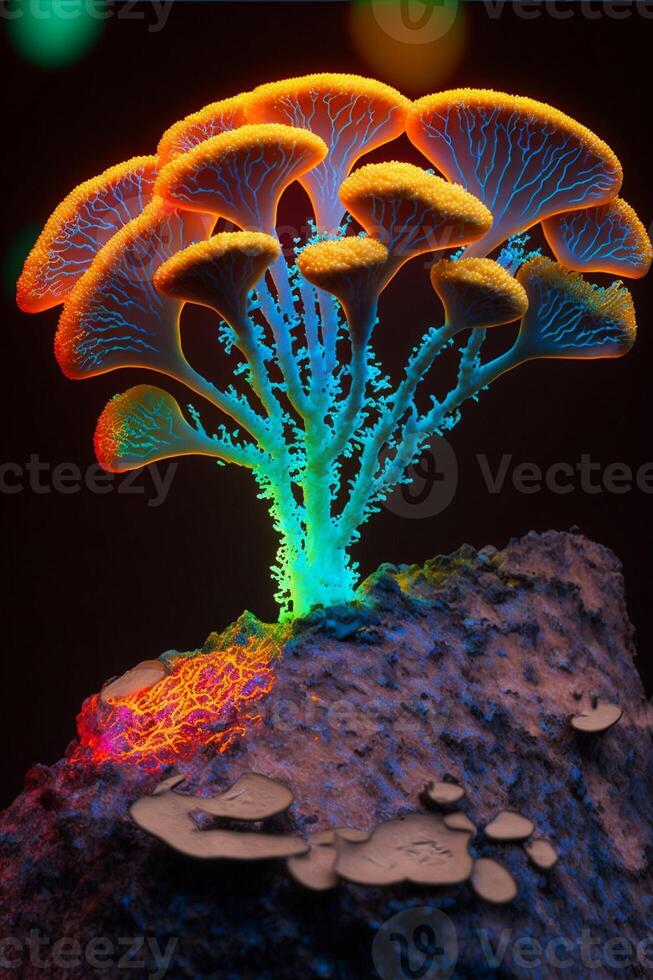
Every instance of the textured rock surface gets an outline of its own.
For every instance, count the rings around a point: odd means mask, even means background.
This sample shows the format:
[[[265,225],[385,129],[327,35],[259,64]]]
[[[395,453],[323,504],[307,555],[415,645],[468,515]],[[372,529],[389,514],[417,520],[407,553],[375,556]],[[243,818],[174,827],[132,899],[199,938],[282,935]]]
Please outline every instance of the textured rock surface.
[[[226,754],[186,766],[186,788],[197,795],[218,793],[248,769],[286,781],[296,798],[288,816],[269,821],[265,828],[310,834],[336,825],[371,829],[377,822],[426,808],[419,797],[428,781],[453,777],[468,789],[461,807],[480,828],[503,809],[517,811],[535,822],[536,836],[549,838],[561,854],[551,872],[538,871],[518,844],[491,843],[479,832],[473,843],[475,854],[500,859],[519,882],[519,895],[509,906],[495,907],[475,897],[469,884],[441,890],[407,885],[375,890],[341,883],[335,891],[311,894],[290,878],[281,862],[250,865],[195,861],[178,855],[131,824],[127,806],[162,779],[105,766],[98,774],[62,763],[29,771],[24,792],[0,818],[1,934],[25,939],[32,927],[51,939],[144,936],[178,940],[167,976],[237,978],[374,977],[371,952],[375,931],[383,921],[405,907],[431,905],[444,910],[456,926],[460,951],[455,977],[549,977],[558,973],[542,956],[540,967],[520,964],[513,940],[529,936],[543,945],[560,936],[575,945],[556,952],[572,960],[567,976],[650,976],[653,966],[619,967],[619,950],[605,953],[605,942],[619,938],[636,945],[653,933],[653,764],[645,698],[636,667],[619,563],[608,550],[577,535],[550,532],[513,542],[502,552],[467,548],[418,568],[382,568],[364,584],[365,606],[299,623],[276,668],[277,682],[263,708],[264,722]],[[620,703],[625,712],[619,724],[600,736],[573,732],[569,719],[592,697]],[[478,929],[495,950],[509,937],[500,964],[488,963]],[[148,976],[149,969],[111,967],[97,973],[104,976]],[[93,976],[96,969],[86,963],[53,975]],[[24,954],[21,977],[44,976]],[[588,964],[581,931],[593,941]],[[653,941],[641,951],[653,965]],[[256,628],[247,617],[242,630]]]

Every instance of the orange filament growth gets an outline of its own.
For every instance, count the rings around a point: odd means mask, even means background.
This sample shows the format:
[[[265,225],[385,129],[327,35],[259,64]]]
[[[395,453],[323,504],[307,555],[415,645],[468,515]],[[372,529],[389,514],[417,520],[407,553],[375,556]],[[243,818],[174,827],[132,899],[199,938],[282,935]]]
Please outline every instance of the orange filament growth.
[[[105,704],[97,694],[86,701],[77,720],[79,743],[71,761],[100,764],[109,761],[134,764],[151,771],[191,758],[199,749],[210,747],[217,752],[223,752],[252,725],[262,720],[254,706],[271,692],[275,678],[271,663],[280,648],[278,628],[260,637],[252,637],[245,646],[236,645],[175,660],[170,674],[150,688]]]

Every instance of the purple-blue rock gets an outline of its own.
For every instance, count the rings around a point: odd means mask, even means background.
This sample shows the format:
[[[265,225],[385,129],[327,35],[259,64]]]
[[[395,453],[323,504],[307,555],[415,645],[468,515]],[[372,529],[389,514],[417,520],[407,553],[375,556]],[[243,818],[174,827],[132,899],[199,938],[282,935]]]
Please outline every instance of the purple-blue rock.
[[[36,766],[27,774],[25,790],[0,817],[0,901],[2,976],[43,977],[45,961],[52,976],[278,978],[449,977],[434,948],[415,945],[410,929],[396,943],[396,962],[372,952],[375,935],[384,922],[404,909],[430,907],[446,914],[457,935],[456,977],[552,977],[562,970],[575,977],[650,976],[653,969],[653,762],[648,706],[634,660],[635,651],[619,563],[609,550],[576,534],[550,532],[513,541],[503,550],[465,548],[417,567],[383,566],[361,586],[357,606],[319,611],[297,623],[278,663],[273,691],[257,707],[264,719],[223,754],[200,752],[191,760],[157,774],[108,762],[98,768],[83,765],[74,751],[51,768]],[[287,783],[295,799],[287,812],[253,825],[254,830],[309,836],[338,826],[368,830],[411,813],[437,813],[424,788],[436,781],[459,782],[467,794],[456,806],[480,829],[470,842],[473,858],[492,858],[507,868],[519,886],[515,900],[499,906],[478,898],[469,882],[441,888],[411,884],[367,887],[340,880],[334,889],[311,892],[290,875],[283,861],[200,860],[187,857],[135,826],[129,806],[177,770],[186,780],[173,791],[213,797],[250,771]],[[546,838],[560,857],[549,871],[530,861],[523,843],[491,841],[481,829],[505,809],[533,822],[533,839]],[[617,724],[600,734],[575,731],[570,720],[599,702],[617,704],[624,712]],[[243,633],[262,628],[248,614],[238,625]],[[243,829],[233,822],[220,821],[214,826]]]

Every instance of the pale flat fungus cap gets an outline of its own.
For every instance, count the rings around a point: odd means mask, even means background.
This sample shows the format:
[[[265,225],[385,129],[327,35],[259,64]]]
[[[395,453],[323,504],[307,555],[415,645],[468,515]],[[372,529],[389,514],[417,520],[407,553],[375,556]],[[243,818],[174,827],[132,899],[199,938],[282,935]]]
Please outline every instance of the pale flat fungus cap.
[[[321,831],[311,836],[311,844],[318,846],[329,846],[335,844],[336,836],[341,837],[346,840],[357,842],[368,840],[371,835],[371,831],[364,831],[356,828],[344,827],[337,827]]]
[[[153,686],[165,676],[167,672],[163,663],[159,660],[147,660],[138,664],[114,680],[109,682],[102,687],[99,698],[105,703],[110,704],[118,699],[136,694]]]
[[[289,858],[287,862],[287,867],[291,875],[301,884],[314,891],[326,891],[335,887],[338,882],[338,877],[335,871],[336,852],[333,846],[325,845],[321,846],[312,846],[308,854]]]
[[[223,858],[243,860],[258,860],[272,858],[286,858],[307,853],[310,845],[295,835],[273,834],[217,829],[200,830],[192,817],[194,811],[210,812],[206,807],[212,801],[176,793],[170,788],[161,790],[159,786],[154,794],[140,798],[130,808],[131,817],[139,827],[183,854],[201,858]]]
[[[306,247],[298,256],[297,264],[303,276],[310,282],[336,296],[343,306],[353,346],[359,347],[367,342],[373,326],[377,299],[385,277],[389,255],[388,249],[380,242],[372,238],[360,236],[352,236],[339,239],[323,241]]]
[[[436,781],[428,784],[426,788],[426,794],[429,800],[439,806],[449,806],[459,802],[465,797],[466,791],[464,787],[458,784],[440,781]]]
[[[269,267],[282,253],[277,239],[263,232],[220,232],[206,241],[195,244],[171,257],[158,270],[154,278],[156,288],[169,296],[212,308],[233,325],[246,314],[248,293]]]
[[[114,396],[106,405],[98,419],[94,437],[94,448],[99,463],[107,472],[126,472],[164,459],[193,454],[224,458],[217,440],[210,437],[202,430],[193,426],[185,419],[175,398],[161,388],[149,385],[138,385]],[[235,445],[231,451],[238,453]],[[246,465],[244,458],[240,464]]]
[[[278,124],[258,124],[243,126],[208,139],[164,166],[161,170],[154,191],[178,207],[218,215],[233,222],[244,230],[274,233],[279,199],[288,185],[323,160],[327,152],[326,144],[311,131]]]
[[[540,838],[524,845],[524,849],[527,854],[534,865],[543,870],[550,870],[556,864],[559,859],[559,852],[548,840]]]
[[[462,812],[456,811],[456,812],[444,814],[443,819],[446,826],[451,829],[468,831],[473,834],[475,834],[477,829],[476,826],[467,815]]]
[[[246,772],[240,776],[231,787],[219,795],[198,800],[197,805],[205,812],[217,817],[248,821],[257,821],[266,819],[284,812],[289,808],[293,801],[293,793],[283,782],[255,772]]]
[[[506,324],[522,317],[528,308],[528,297],[522,284],[502,266],[492,260],[484,258],[468,258],[455,261],[445,259],[433,264],[430,271],[431,284],[443,304],[447,323],[455,331],[467,328],[486,328]]]
[[[591,358],[623,356],[632,348],[636,334],[635,310],[631,294],[618,281],[607,287],[598,287],[587,281],[580,274],[574,273],[545,257],[537,257],[524,263],[516,276],[528,295],[529,308],[522,321],[519,335],[514,349],[516,361],[542,357],[563,358]]]
[[[492,214],[479,200],[458,184],[447,181],[411,164],[396,162],[367,164],[352,173],[340,186],[340,199],[369,235],[383,241],[391,255],[391,274],[412,257],[419,254],[463,246],[485,236],[492,224]]]
[[[622,181],[621,165],[612,150],[590,130],[562,112],[535,99],[482,89],[459,89],[426,96],[414,102],[407,116],[406,131],[410,139],[449,180],[457,181],[484,203],[493,214],[494,222],[488,234],[466,250],[468,255],[485,255],[509,237],[559,212],[585,208],[607,202],[618,194]]]
[[[603,272],[631,278],[641,278],[649,272],[653,256],[653,247],[646,229],[631,206],[618,197],[608,203],[579,211],[565,212],[547,219],[541,224],[548,243],[559,262],[570,269],[583,272]]]
[[[572,718],[571,725],[577,731],[588,733],[601,733],[608,730],[620,721],[624,710],[618,705],[603,701],[598,701],[589,708]]]
[[[386,885],[409,881],[422,884],[439,885],[453,885],[467,880],[472,872],[473,862],[469,849],[470,833],[447,827],[441,817],[434,814],[412,814],[404,818],[385,822],[375,829],[368,841],[353,843],[336,834],[337,861],[335,869],[338,875],[353,882],[366,885]]]
[[[98,176],[79,185],[69,194],[51,215],[26,261],[17,285],[17,304],[23,311],[31,313],[41,312],[64,302],[78,281],[91,265],[97,254],[116,232],[137,216],[152,199],[154,183],[157,175],[157,158],[153,156],[134,157],[108,169]]]
[[[282,123],[311,130],[321,138],[328,148],[328,156],[314,168],[301,176],[300,181],[310,196],[319,229],[335,233],[343,215],[343,208],[338,197],[338,189],[354,164],[362,155],[400,135],[404,131],[405,119],[410,101],[395,89],[375,80],[351,74],[318,73],[262,85],[255,89],[251,95],[247,111],[249,121]]]
[[[525,840],[533,833],[535,828],[532,821],[515,812],[504,810],[499,813],[496,818],[483,829],[489,839],[496,841],[518,841]]]
[[[471,880],[474,891],[480,898],[493,904],[505,904],[514,900],[518,893],[518,887],[512,875],[503,865],[491,858],[479,858],[475,861]]]
[[[240,127],[247,121],[246,112],[250,93],[244,93],[212,103],[176,122],[165,131],[158,144],[157,151],[160,167],[178,156],[189,151],[199,144],[225,131]]]

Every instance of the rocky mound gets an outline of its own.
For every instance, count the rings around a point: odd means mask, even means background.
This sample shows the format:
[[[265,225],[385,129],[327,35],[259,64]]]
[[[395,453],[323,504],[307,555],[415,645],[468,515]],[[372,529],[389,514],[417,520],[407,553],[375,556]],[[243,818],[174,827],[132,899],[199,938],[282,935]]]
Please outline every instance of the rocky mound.
[[[608,550],[577,535],[552,532],[512,541],[504,551],[466,548],[420,567],[382,566],[361,588],[358,606],[319,611],[296,625],[274,666],[275,686],[257,708],[262,719],[220,754],[199,753],[194,759],[156,773],[108,762],[98,768],[84,763],[76,746],[54,767],[35,766],[28,774],[24,793],[0,817],[0,916],[2,965],[8,976],[57,976],[143,976],[249,978],[450,976],[454,963],[438,962],[438,944],[406,914],[394,929],[392,942],[374,940],[383,922],[405,909],[429,907],[446,914],[457,948],[456,977],[549,977],[561,968],[576,976],[647,976],[653,968],[653,759],[646,701],[638,673],[619,563]],[[289,874],[284,861],[203,861],[181,854],[135,825],[128,808],[173,772],[186,776],[178,791],[200,797],[220,794],[247,771],[287,783],[295,799],[288,811],[262,824],[262,830],[308,837],[338,826],[368,831],[387,821],[438,806],[424,788],[434,781],[463,784],[468,796],[456,805],[480,829],[508,809],[532,821],[535,836],[552,842],[561,858],[549,871],[537,866],[522,845],[479,830],[471,844],[474,858],[495,858],[509,870],[520,889],[515,899],[501,906],[481,899],[467,882],[442,888],[406,883],[369,888],[344,880],[325,892],[310,892]],[[571,718],[591,711],[597,700],[621,706],[622,719],[601,734],[575,730]],[[266,629],[248,614],[228,634],[250,638]]]

